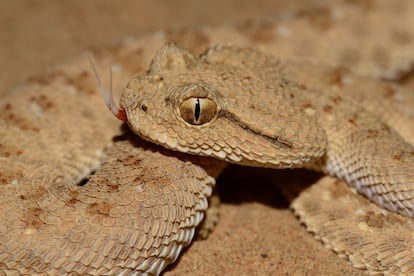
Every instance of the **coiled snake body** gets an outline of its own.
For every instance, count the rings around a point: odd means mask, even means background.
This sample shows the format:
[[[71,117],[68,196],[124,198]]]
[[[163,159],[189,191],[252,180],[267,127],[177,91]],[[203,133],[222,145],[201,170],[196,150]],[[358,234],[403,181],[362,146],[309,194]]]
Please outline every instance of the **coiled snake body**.
[[[115,113],[124,112],[124,118],[133,131],[144,139],[168,149],[163,149],[131,134],[120,132],[120,123],[104,110],[86,59],[75,60],[40,78],[34,78],[2,98],[0,129],[0,182],[1,186],[0,269],[7,274],[139,274],[143,273],[158,274],[178,257],[183,247],[191,243],[196,226],[200,224],[217,175],[223,166],[209,157],[244,165],[275,168],[305,167],[322,171],[344,181],[378,205],[402,216],[384,211],[376,205],[370,204],[371,212],[382,219],[397,220],[401,238],[407,240],[397,256],[390,253],[392,245],[374,255],[376,240],[363,237],[370,242],[351,249],[344,241],[348,233],[319,227],[321,219],[318,204],[311,205],[310,192],[322,193],[319,188],[326,185],[326,192],[322,198],[332,206],[344,199],[332,187],[339,184],[334,178],[326,177],[316,186],[296,199],[292,206],[309,229],[336,251],[350,257],[355,265],[374,271],[409,271],[413,268],[410,247],[412,226],[414,186],[414,161],[412,117],[413,93],[400,87],[355,76],[348,72],[321,66],[282,61],[251,47],[213,47],[200,57],[172,44],[167,44],[155,55],[148,71],[131,79],[122,94],[119,110],[112,106]],[[124,80],[138,69],[122,58],[144,53],[140,67],[154,54],[149,42],[160,47],[169,39],[154,36],[126,44],[112,56],[104,51],[95,54],[100,66],[119,60],[121,65],[115,68],[114,83]],[[362,203],[356,215],[368,217]],[[360,228],[368,229],[373,225],[356,223]]]

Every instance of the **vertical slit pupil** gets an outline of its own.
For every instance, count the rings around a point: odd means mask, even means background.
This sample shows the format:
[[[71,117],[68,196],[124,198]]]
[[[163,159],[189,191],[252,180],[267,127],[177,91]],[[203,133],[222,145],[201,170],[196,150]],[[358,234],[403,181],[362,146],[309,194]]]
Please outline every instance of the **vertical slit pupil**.
[[[197,97],[195,105],[195,121],[198,121],[200,116],[200,101]]]

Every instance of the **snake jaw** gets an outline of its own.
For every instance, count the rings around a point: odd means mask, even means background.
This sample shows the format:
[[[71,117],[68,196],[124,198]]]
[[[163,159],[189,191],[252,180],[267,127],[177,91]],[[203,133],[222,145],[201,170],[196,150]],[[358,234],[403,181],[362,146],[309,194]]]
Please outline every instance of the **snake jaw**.
[[[118,107],[115,103],[113,99],[112,86],[112,69],[111,67],[109,71],[110,77],[110,86],[109,95],[108,95],[94,65],[92,58],[88,56],[90,62],[96,79],[98,83],[100,93],[104,99],[106,105],[111,112],[120,120],[126,122],[128,121],[127,115],[125,110],[121,108]]]

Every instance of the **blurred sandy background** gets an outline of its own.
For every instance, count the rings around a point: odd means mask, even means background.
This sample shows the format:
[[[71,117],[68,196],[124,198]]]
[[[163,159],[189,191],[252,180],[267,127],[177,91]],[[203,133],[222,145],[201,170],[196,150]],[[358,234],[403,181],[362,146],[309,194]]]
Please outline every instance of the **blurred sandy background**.
[[[267,16],[282,12],[287,9],[299,9],[305,6],[312,6],[316,3],[329,1],[285,0],[211,0],[207,1],[197,0],[142,0],[138,1],[128,0],[118,1],[102,0],[98,1],[66,0],[59,1],[47,0],[40,1],[34,0],[0,0],[0,66],[1,70],[0,83],[2,89],[22,80],[28,75],[36,74],[47,66],[77,54],[85,49],[98,47],[126,37],[133,36],[166,28],[170,29],[186,26],[195,26],[204,24],[215,25],[230,21],[235,22]]]

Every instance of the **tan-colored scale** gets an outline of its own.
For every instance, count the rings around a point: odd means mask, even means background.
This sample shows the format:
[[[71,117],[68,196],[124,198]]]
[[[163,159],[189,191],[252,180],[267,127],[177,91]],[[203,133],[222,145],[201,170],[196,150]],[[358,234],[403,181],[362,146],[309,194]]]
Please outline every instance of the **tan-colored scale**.
[[[179,256],[183,247],[190,243],[207,207],[207,199],[223,163],[191,155],[202,155],[245,165],[286,168],[303,166],[323,171],[336,177],[327,176],[295,199],[292,207],[310,231],[342,256],[347,256],[354,266],[376,273],[413,274],[412,229],[413,199],[413,92],[398,85],[357,77],[353,73],[396,80],[408,72],[413,62],[413,12],[409,1],[392,1],[399,9],[389,9],[390,1],[376,1],[377,5],[365,10],[351,4],[335,4],[317,20],[309,13],[283,22],[275,21],[235,27],[201,28],[187,34],[193,39],[182,39],[190,49],[200,52],[215,45],[233,44],[245,47],[214,47],[200,57],[171,44],[163,47],[175,34],[157,33],[94,53],[94,59],[101,70],[117,62],[113,83],[129,83],[122,96],[121,107],[126,110],[129,127],[146,139],[169,149],[152,145],[131,134],[106,110],[87,59],[83,56],[2,94],[0,104],[0,270],[5,275],[68,274],[116,274],[123,275],[158,274]],[[337,178],[342,179],[374,202],[354,193]],[[148,73],[141,73],[152,57]],[[140,72],[137,78],[130,78]]]

